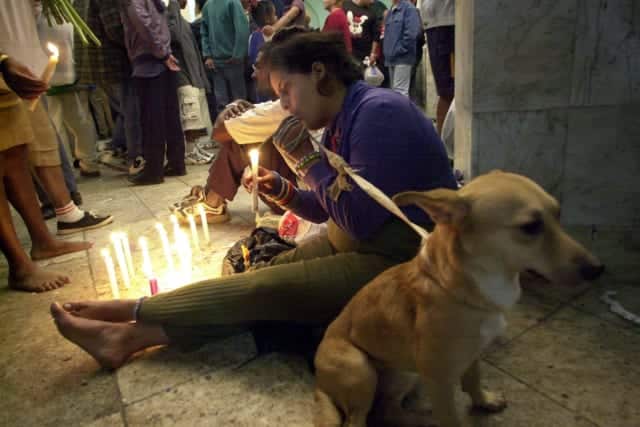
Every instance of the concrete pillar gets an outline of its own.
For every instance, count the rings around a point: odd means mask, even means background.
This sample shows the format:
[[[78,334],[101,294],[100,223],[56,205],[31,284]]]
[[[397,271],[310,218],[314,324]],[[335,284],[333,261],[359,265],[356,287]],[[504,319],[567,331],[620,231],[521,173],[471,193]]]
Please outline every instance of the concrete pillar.
[[[609,271],[617,279],[639,281],[640,272],[640,0],[459,0],[456,5],[456,94],[455,166],[470,177],[495,169],[517,172],[529,176],[558,198],[562,206],[562,222],[579,238],[608,264]]]

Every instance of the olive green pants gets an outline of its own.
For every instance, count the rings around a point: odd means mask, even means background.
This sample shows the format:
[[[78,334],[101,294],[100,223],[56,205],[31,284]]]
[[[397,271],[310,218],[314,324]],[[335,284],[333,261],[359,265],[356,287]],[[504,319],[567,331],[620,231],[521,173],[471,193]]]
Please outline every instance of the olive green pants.
[[[324,325],[334,319],[356,292],[380,273],[393,265],[410,260],[417,252],[421,240],[415,232],[399,220],[391,220],[370,240],[359,242],[354,240],[334,224],[330,222],[327,236],[318,236],[274,258],[269,266],[238,274],[203,281],[146,299],[142,303],[138,316],[139,322],[161,324],[172,342],[187,347],[210,340],[240,333],[261,322],[287,322],[306,325]]]

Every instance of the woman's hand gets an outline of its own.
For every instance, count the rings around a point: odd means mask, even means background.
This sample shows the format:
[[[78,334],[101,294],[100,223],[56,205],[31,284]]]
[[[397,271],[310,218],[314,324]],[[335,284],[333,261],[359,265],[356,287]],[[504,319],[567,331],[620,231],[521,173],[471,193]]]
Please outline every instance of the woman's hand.
[[[278,173],[259,166],[257,181],[259,193],[270,195],[277,195],[280,191],[282,187],[282,179]],[[255,180],[250,167],[247,167],[241,180],[243,186],[249,193],[253,189]]]

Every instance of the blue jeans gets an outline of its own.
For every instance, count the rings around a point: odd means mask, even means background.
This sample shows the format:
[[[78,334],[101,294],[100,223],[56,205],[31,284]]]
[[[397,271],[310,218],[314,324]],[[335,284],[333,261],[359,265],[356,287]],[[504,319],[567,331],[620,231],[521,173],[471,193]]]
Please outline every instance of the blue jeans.
[[[217,103],[216,110],[218,114],[231,102],[237,99],[246,99],[247,97],[244,75],[244,64],[223,64],[217,61],[213,73],[215,98]]]
[[[111,107],[117,114],[112,140],[112,148],[126,149],[128,153],[128,158],[131,162],[138,156],[142,156],[142,134],[139,101],[135,85],[133,79],[129,78],[125,78],[119,83],[111,85],[108,95]]]

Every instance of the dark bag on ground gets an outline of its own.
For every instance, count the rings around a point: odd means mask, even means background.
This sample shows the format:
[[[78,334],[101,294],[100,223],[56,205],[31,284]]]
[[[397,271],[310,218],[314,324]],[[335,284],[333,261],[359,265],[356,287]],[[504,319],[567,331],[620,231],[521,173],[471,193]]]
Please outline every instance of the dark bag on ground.
[[[253,230],[250,236],[242,239],[237,242],[229,250],[223,260],[222,275],[241,273],[249,269],[259,268],[268,264],[271,259],[285,251],[295,248],[295,244],[287,242],[280,237],[277,230],[273,228],[264,227],[260,227]],[[246,248],[247,256],[243,251],[242,246]]]

